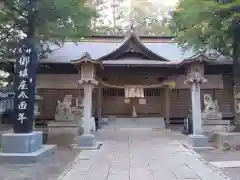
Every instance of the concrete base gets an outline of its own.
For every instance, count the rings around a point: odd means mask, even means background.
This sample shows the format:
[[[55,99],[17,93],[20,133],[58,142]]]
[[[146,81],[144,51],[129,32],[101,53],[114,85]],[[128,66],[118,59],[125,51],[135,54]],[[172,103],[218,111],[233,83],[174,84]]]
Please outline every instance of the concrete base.
[[[0,162],[4,162],[18,164],[25,164],[34,163],[43,159],[50,156],[51,155],[55,152],[56,146],[57,145],[43,145],[41,148],[34,152],[28,153],[4,153],[0,152]]]
[[[6,133],[2,135],[2,152],[5,153],[29,153],[34,152],[39,149],[40,149],[43,143],[43,135],[42,131],[33,131],[35,132],[21,134],[11,133]]]
[[[190,148],[195,149],[208,149],[212,146],[210,146],[208,141],[208,137],[207,137],[203,135],[196,135],[192,134],[188,136],[188,144]]]
[[[2,142],[0,156],[0,160],[9,162],[18,163],[29,163],[34,162],[41,159],[42,158],[46,155],[53,153],[56,146],[54,145],[43,145],[43,135],[42,131],[35,131],[31,133],[20,134],[12,133],[6,133],[2,135]]]
[[[84,134],[82,135],[77,137],[77,143],[80,148],[89,148],[94,147],[96,146],[96,142],[95,137],[93,134]]]

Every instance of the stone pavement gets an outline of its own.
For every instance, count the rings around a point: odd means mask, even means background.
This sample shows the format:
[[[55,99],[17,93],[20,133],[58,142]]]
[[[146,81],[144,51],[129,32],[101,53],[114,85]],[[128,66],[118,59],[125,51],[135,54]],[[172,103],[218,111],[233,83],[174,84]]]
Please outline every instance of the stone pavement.
[[[238,150],[232,150],[222,151],[218,149],[215,149],[211,150],[198,150],[197,152],[206,160],[213,165],[219,168],[221,168],[222,171],[232,179],[230,180],[240,180],[240,151]]]
[[[157,130],[145,129],[132,129],[116,130],[104,129],[96,134],[97,138],[103,142],[104,144],[100,150],[90,151],[84,151],[78,156],[74,162],[57,180],[117,180],[227,180],[230,179],[223,175],[223,173],[206,162],[197,154],[194,151],[187,149],[180,144],[179,141],[183,141],[181,134]]]

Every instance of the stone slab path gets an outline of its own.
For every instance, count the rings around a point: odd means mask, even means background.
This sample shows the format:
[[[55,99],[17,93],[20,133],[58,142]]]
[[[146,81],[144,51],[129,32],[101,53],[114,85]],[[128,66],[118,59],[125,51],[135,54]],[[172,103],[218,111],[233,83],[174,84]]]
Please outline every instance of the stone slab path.
[[[200,156],[193,151],[182,146],[178,141],[183,141],[182,135],[176,133],[146,129],[135,129],[116,130],[104,129],[96,134],[96,137],[104,143],[104,144],[100,150],[90,151],[82,151],[75,161],[58,179],[61,180],[138,180],[230,180],[222,172],[204,161]]]

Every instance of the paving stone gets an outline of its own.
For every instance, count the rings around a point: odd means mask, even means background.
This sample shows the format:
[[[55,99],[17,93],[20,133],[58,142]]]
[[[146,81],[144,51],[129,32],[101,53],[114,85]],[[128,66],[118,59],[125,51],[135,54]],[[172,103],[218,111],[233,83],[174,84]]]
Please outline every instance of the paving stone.
[[[116,174],[109,174],[106,180],[130,180],[130,178],[128,174],[126,175],[127,174],[123,174],[120,172]]]
[[[73,176],[77,176],[85,178],[84,180],[226,180],[209,166],[200,160],[198,156],[191,151],[185,148],[173,138],[178,138],[178,134],[171,134],[171,132],[163,132],[148,130],[145,129],[136,131],[124,129],[124,131],[118,130],[113,131],[109,129],[96,133],[96,137],[104,143],[104,148],[101,150],[94,156],[89,152],[88,157],[94,157],[94,160],[89,160],[83,163],[80,160],[72,169],[62,180],[74,180],[68,178],[76,178]],[[87,176],[82,176],[85,172]],[[84,172],[82,174],[78,172]]]
[[[196,173],[197,172],[195,172],[191,169],[185,165],[186,166],[179,166],[178,168],[174,169],[174,172],[173,172],[178,179],[198,179],[198,177]]]
[[[175,175],[171,172],[170,171],[166,171],[164,172],[154,172],[153,175],[153,179],[156,180],[180,180],[178,179],[177,179]]]
[[[211,164],[219,168],[233,168],[240,167],[240,161],[213,161],[215,162],[210,162]]]

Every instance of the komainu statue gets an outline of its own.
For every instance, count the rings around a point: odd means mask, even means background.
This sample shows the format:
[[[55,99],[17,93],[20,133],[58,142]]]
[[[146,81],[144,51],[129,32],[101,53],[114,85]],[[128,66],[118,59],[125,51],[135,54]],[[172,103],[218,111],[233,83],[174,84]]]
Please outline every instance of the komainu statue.
[[[57,104],[55,118],[56,121],[73,121],[74,119],[74,117],[72,111],[72,96],[70,95],[66,95],[61,103],[58,99]]]
[[[237,116],[239,116],[240,114],[240,93],[237,93],[235,96],[235,111]]]
[[[210,94],[204,94],[204,110],[202,114],[202,119],[205,120],[212,120],[216,119],[217,120],[221,120],[222,118],[222,113],[219,112],[219,106],[217,100],[214,101]]]

